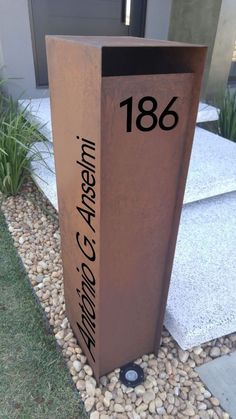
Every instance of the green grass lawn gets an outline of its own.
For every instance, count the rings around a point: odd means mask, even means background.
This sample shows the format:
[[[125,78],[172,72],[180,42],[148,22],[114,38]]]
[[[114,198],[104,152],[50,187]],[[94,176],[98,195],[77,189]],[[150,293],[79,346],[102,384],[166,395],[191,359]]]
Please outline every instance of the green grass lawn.
[[[61,419],[82,418],[86,417],[79,399],[78,394],[74,389],[73,385],[61,354],[56,347],[55,339],[47,329],[42,310],[36,303],[25,271],[15,249],[3,216],[0,211],[0,345],[0,419],[33,419],[37,418],[50,419],[56,418]]]

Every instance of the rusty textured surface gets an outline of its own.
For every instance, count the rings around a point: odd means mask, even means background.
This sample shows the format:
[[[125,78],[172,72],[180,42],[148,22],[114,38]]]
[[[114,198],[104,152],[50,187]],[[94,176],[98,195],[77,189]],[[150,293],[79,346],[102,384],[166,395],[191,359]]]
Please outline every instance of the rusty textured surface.
[[[94,371],[96,378],[146,353],[157,352],[158,348],[171,271],[196,118],[201,79],[206,51],[206,47],[134,38],[48,37],[47,44],[54,144],[62,247],[66,309],[70,323]],[[163,44],[169,48],[168,58],[162,67],[162,74],[117,76],[101,77],[110,53],[106,48],[118,47],[117,59],[122,60],[122,47],[139,47],[131,51],[136,60],[138,53],[141,64],[143,47],[150,46],[155,47],[154,56],[158,61],[158,53]],[[162,130],[159,125],[151,131],[145,132],[138,130],[135,124],[139,99],[145,96],[156,97],[158,122],[162,112],[173,97],[177,98],[171,109],[178,113],[179,121],[173,130]],[[126,107],[120,107],[120,102],[132,96],[133,100],[132,132],[126,132]],[[179,59],[173,74],[168,74],[168,62],[173,50],[173,57],[178,53]],[[123,62],[123,73],[129,73],[128,63]],[[150,116],[143,119],[143,125],[150,124]],[[171,124],[172,118],[168,115],[164,123]],[[179,73],[180,64],[184,74]]]

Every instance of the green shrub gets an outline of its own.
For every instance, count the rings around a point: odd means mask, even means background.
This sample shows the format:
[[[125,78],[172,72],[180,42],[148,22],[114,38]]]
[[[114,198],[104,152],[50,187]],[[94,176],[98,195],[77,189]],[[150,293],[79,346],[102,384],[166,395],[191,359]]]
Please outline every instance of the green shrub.
[[[4,194],[14,195],[18,193],[25,179],[31,171],[30,166],[30,162],[35,159],[40,159],[40,156],[37,150],[32,151],[32,144],[36,141],[42,140],[42,138],[38,131],[38,126],[28,123],[25,118],[26,108],[22,111],[19,110],[16,103],[9,97],[7,97],[0,91],[0,191]]]
[[[219,101],[218,105],[219,111],[218,130],[220,135],[230,140],[235,141],[236,141],[236,90],[233,94],[228,88],[220,101]]]

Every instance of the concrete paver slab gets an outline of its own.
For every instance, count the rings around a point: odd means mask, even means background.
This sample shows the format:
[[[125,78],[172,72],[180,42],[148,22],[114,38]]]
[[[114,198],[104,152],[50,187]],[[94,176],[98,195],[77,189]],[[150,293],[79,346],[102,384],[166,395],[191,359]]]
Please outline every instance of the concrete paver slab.
[[[200,344],[236,331],[236,260],[235,256],[236,242],[236,192],[189,204],[184,206],[182,213],[170,286],[165,319],[165,325],[174,338],[184,350]]]
[[[201,366],[196,368],[196,370],[202,380],[208,388],[211,393],[219,400],[221,405],[230,415],[231,419],[236,419],[236,351],[234,353],[220,357],[212,361]]]

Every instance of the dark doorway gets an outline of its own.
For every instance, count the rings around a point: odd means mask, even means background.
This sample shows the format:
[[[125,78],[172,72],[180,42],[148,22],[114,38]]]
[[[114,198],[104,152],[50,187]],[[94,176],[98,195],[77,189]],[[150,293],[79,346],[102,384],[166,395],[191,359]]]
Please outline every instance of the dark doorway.
[[[45,35],[86,35],[125,36],[144,36],[146,12],[146,0],[50,0],[29,0],[29,5],[34,56],[36,82],[38,87],[47,86],[48,80],[45,41]],[[125,20],[125,13],[130,1],[131,1],[130,20],[129,26]]]

